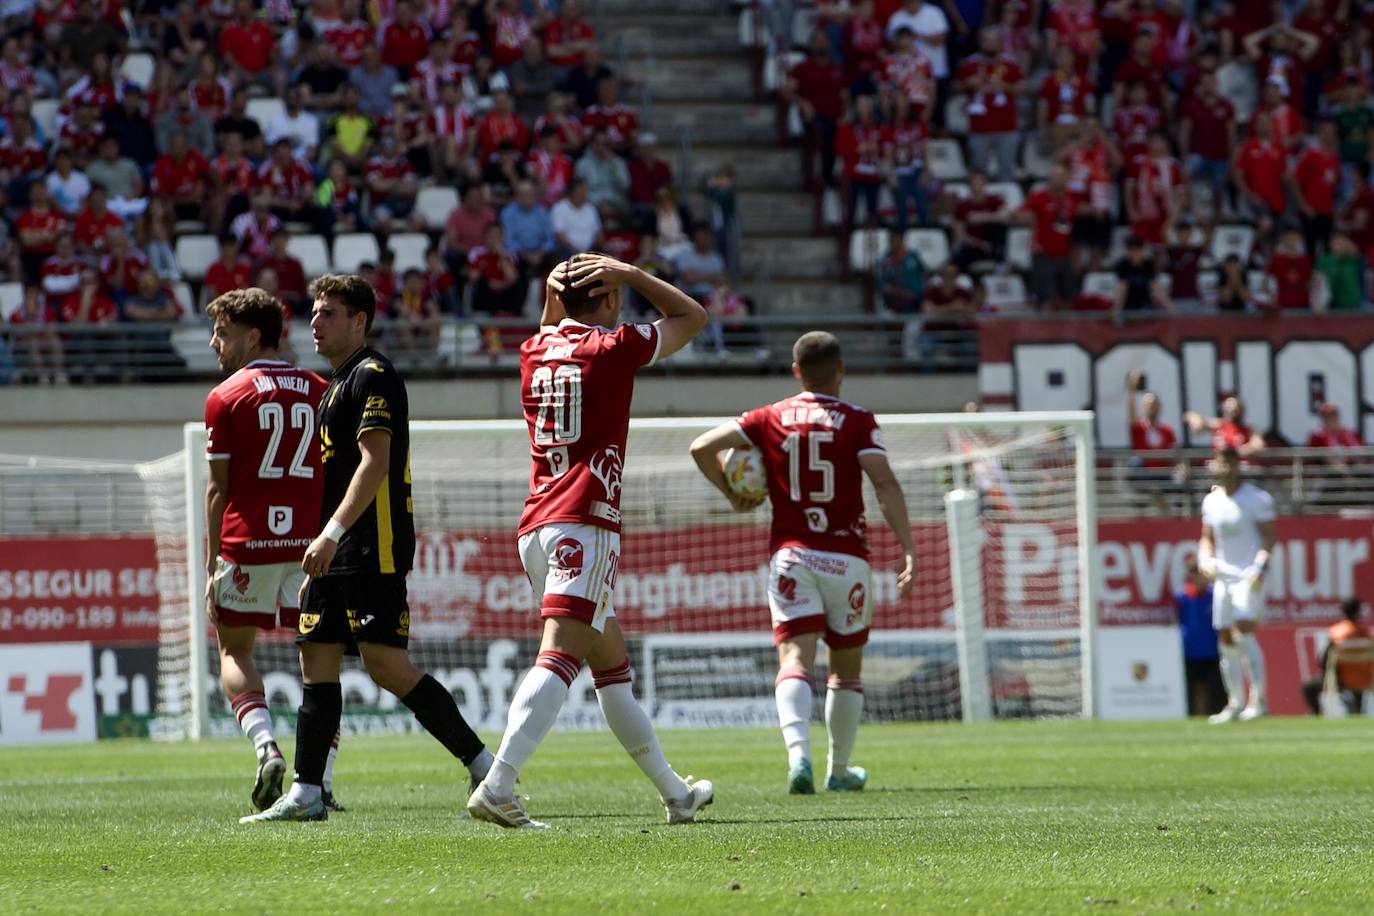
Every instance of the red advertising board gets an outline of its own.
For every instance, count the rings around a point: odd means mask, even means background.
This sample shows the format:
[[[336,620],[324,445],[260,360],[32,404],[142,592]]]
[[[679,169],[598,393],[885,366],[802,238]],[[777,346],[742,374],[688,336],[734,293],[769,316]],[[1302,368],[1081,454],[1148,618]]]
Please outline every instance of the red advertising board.
[[[151,538],[0,540],[0,643],[83,641],[110,644],[149,644],[157,642],[156,561]],[[629,633],[766,631],[766,533],[752,525],[724,525],[672,532],[630,532],[616,594],[618,616]],[[1314,676],[1324,627],[1339,618],[1339,601],[1349,595],[1374,596],[1374,560],[1370,555],[1371,520],[1291,516],[1278,521],[1279,538],[1267,584],[1268,618],[1260,636],[1267,652],[1274,711],[1301,712],[1300,680]],[[530,636],[538,631],[531,592],[508,531],[422,532],[410,588],[413,630],[418,639]],[[1035,522],[1017,522],[992,527],[984,546],[984,593],[989,627],[1075,627],[1078,560],[1063,527]],[[1099,522],[1098,547],[1103,625],[1171,624],[1175,619],[1172,595],[1182,586],[1187,560],[1195,553],[1198,522],[1187,518]],[[948,620],[948,590],[919,585],[911,601],[900,602],[896,587],[897,549],[889,532],[874,531],[875,626],[887,629],[938,627]],[[919,566],[927,578],[948,576],[948,550],[943,524],[918,523]]]
[[[1091,318],[990,320],[979,326],[980,392],[988,406],[1029,410],[1094,409],[1099,443],[1110,448],[1129,446],[1124,382],[1132,369],[1144,373],[1145,387],[1160,396],[1162,419],[1178,430],[1185,409],[1214,415],[1220,398],[1232,393],[1241,396],[1247,407],[1247,420],[1258,429],[1275,431],[1298,445],[1318,426],[1315,408],[1325,400],[1337,405],[1346,424],[1361,432],[1365,441],[1374,441],[1374,315],[1270,316],[1182,316],[1123,324]],[[1197,438],[1189,444],[1206,445]]]
[[[0,538],[0,644],[50,642],[156,643],[158,634],[157,562],[154,541],[148,537],[93,537],[89,538]]]

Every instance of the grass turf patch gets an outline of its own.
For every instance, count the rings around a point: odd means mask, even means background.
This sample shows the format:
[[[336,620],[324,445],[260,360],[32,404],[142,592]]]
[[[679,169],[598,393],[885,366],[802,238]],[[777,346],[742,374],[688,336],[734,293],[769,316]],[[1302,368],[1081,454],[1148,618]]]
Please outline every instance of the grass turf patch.
[[[350,810],[321,824],[237,825],[251,790],[254,757],[246,741],[164,744],[130,741],[52,748],[6,749],[0,756],[0,912],[74,911],[201,912],[429,911],[634,913],[1062,912],[1374,912],[1374,821],[1369,816],[1371,728],[1367,720],[1268,720],[1222,727],[1200,723],[1118,724],[1075,722],[864,726],[855,762],[870,769],[870,789],[858,794],[786,795],[786,758],[776,731],[668,732],[663,745],[678,771],[714,779],[718,798],[694,826],[667,827],[654,791],[608,734],[552,734],[521,777],[531,815],[554,825],[549,832],[506,831],[461,819],[467,772],[426,738],[344,738],[335,792]],[[823,778],[824,731],[816,727],[817,778]]]

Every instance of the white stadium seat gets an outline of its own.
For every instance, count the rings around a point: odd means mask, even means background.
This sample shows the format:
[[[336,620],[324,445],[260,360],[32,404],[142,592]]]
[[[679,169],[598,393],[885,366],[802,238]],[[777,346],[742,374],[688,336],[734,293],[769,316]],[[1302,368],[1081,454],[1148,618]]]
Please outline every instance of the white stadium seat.
[[[152,55],[145,53],[131,53],[125,57],[120,67],[120,75],[126,80],[146,90],[150,86],[155,69],[155,62]]]
[[[176,261],[182,275],[190,280],[197,281],[203,279],[208,268],[219,256],[219,247],[216,238],[210,235],[185,235],[176,240],[175,251]]]
[[[369,233],[346,233],[335,236],[332,259],[334,269],[342,273],[355,273],[362,262],[371,262],[375,264],[379,259],[380,252],[375,237]]]
[[[246,115],[256,121],[265,132],[268,125],[276,116],[285,112],[284,102],[279,98],[274,97],[270,98],[257,98],[251,99],[247,102]]]
[[[20,309],[23,303],[23,284],[18,282],[9,282],[0,284],[0,324],[8,323],[13,315]]]
[[[197,317],[201,311],[200,306],[192,292],[190,285],[184,282],[178,281],[169,285],[173,297],[183,311],[182,320],[191,320]]]
[[[314,234],[289,236],[287,244],[287,252],[301,262],[304,275],[309,280],[331,272],[329,253],[324,237]]]
[[[1032,262],[1032,230],[1028,227],[1013,227],[1008,230],[1006,242],[1006,258],[1009,265],[1018,270],[1029,270]]]
[[[459,206],[459,196],[457,190],[449,186],[430,186],[419,190],[416,200],[416,212],[423,218],[428,229],[435,231],[444,229],[449,215]]]
[[[966,96],[961,94],[954,94],[949,97],[945,106],[946,129],[954,136],[964,136],[968,134],[970,126],[969,116],[967,110],[968,100]]]
[[[927,142],[926,157],[931,177],[941,181],[963,181],[967,179],[968,173],[962,151],[957,141],[949,139],[938,139]]]
[[[1024,282],[1018,273],[1004,275],[986,275],[982,279],[987,305],[995,309],[1016,309],[1026,305],[1028,298]]]
[[[1243,261],[1248,259],[1253,245],[1255,232],[1253,227],[1246,225],[1221,225],[1214,230],[1209,251],[1211,257],[1218,267],[1231,255],[1237,256]]]
[[[919,228],[909,230],[904,237],[905,246],[918,254],[924,267],[928,271],[937,270],[949,261],[950,253],[950,245],[944,230],[939,228]]]
[[[430,245],[429,237],[423,233],[398,233],[388,237],[388,247],[395,255],[395,270],[400,273],[412,268],[422,270],[425,266],[425,254]]]
[[[1008,208],[1014,211],[1020,208],[1024,202],[1024,193],[1020,185],[1015,182],[990,182],[987,187],[987,192],[992,195],[1000,197]]]
[[[1084,277],[1082,285],[1082,290],[1084,294],[1099,296],[1114,302],[1116,296],[1119,282],[1118,277],[1113,273],[1105,271],[1088,272]]]
[[[198,324],[183,324],[172,330],[171,342],[178,355],[184,360],[188,371],[207,374],[220,372],[216,355],[208,345],[209,334],[206,327]]]
[[[889,240],[887,231],[883,229],[859,229],[851,233],[849,241],[849,263],[852,270],[865,272],[873,269],[877,262],[887,254],[889,247]]]
[[[1023,177],[1035,180],[1043,180],[1047,178],[1053,165],[1053,160],[1041,146],[1037,138],[1031,137],[1022,145],[1021,168]]]
[[[33,118],[38,125],[45,141],[51,145],[57,140],[57,131],[56,120],[60,101],[53,99],[37,99],[32,102],[31,111]]]

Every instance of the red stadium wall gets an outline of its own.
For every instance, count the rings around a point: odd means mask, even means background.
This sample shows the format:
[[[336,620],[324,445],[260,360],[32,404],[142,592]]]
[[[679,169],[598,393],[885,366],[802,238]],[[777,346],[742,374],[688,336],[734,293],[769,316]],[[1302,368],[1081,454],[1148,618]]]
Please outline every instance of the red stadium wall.
[[[65,538],[0,540],[0,644],[77,642],[126,647],[149,646],[157,642],[156,558],[151,538]],[[629,538],[618,589],[619,615],[630,633],[765,630],[764,538],[753,529],[731,527],[680,532],[639,532]],[[1269,661],[1271,704],[1276,713],[1302,713],[1301,680],[1314,677],[1325,626],[1339,618],[1338,603],[1344,595],[1374,595],[1369,520],[1330,518],[1283,518],[1268,587],[1268,618],[1260,635]],[[422,538],[411,586],[413,632],[418,640],[471,637],[532,637],[538,633],[528,586],[507,532],[475,531],[432,533]],[[1174,622],[1172,595],[1182,582],[1185,564],[1195,549],[1197,523],[1183,519],[1101,522],[1098,530],[1103,625],[1168,624]],[[1073,626],[1076,619],[1062,610],[1076,587],[1076,565],[1067,541],[1046,525],[1014,524],[994,529],[984,573],[990,627]],[[875,624],[882,629],[940,627],[946,600],[926,591],[904,605],[898,604],[893,569],[896,546],[884,532],[875,545]],[[942,571],[948,565],[942,524],[918,525],[921,569]],[[667,556],[685,559],[669,566]]]

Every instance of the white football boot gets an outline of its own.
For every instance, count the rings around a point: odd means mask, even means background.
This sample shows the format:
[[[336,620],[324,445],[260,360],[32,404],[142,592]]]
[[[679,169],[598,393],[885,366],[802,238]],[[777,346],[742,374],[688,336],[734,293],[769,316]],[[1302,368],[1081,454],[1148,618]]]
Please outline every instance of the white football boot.
[[[1230,723],[1236,720],[1243,715],[1240,707],[1228,704],[1222,711],[1209,717],[1207,721],[1212,725]]]
[[[714,791],[713,783],[707,779],[697,780],[689,775],[683,780],[689,786],[689,793],[683,800],[663,801],[666,811],[667,824],[693,823],[697,811],[713,803]]]
[[[502,798],[493,794],[483,782],[472,793],[467,802],[467,811],[471,818],[484,821],[512,829],[548,829],[549,825],[531,819],[524,811],[519,798],[513,795]]]
[[[1261,701],[1257,703],[1253,702],[1240,711],[1237,718],[1241,721],[1252,721],[1263,717],[1267,715],[1267,704]]]

